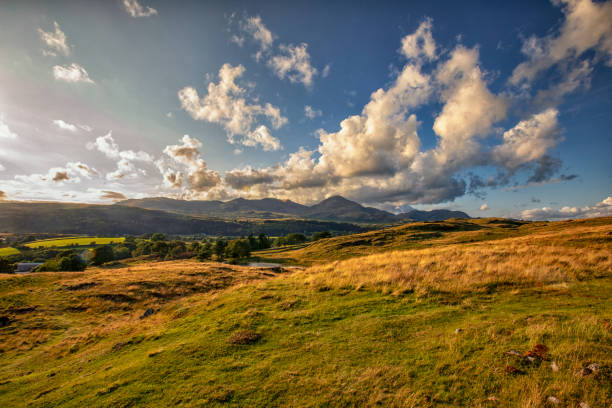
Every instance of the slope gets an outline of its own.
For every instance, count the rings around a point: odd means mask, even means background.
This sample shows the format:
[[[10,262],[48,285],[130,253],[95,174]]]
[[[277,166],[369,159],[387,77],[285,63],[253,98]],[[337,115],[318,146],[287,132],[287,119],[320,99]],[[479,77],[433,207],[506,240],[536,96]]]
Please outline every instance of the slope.
[[[610,239],[612,227],[609,219],[569,223],[554,223],[513,238],[399,251],[346,260],[293,273],[190,262],[166,263],[72,273],[3,276],[0,281],[0,305],[3,315],[10,315],[10,325],[1,328],[0,404],[4,406],[61,407],[100,406],[392,406],[417,407],[464,406],[544,407],[552,396],[564,406],[609,406],[612,401],[609,384],[612,379],[612,320]],[[155,313],[140,319],[148,307]]]

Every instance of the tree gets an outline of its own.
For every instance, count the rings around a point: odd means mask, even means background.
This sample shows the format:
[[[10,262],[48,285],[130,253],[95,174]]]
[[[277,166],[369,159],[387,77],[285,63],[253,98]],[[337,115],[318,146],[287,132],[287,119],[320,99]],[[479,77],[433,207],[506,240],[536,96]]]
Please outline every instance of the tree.
[[[227,242],[223,240],[217,240],[215,243],[214,248],[214,252],[218,260],[222,261],[224,259],[225,251],[227,244]]]
[[[250,254],[250,247],[248,239],[236,239],[229,242],[225,251],[227,257],[235,260],[237,259],[248,258]]]
[[[307,240],[306,236],[304,234],[298,233],[291,233],[285,236],[285,244],[288,245],[292,245],[306,242]]]
[[[169,250],[169,248],[168,244],[164,241],[154,241],[151,247],[151,253],[164,257],[166,256]]]
[[[15,269],[15,268],[14,264],[9,261],[8,259],[4,258],[0,258],[0,273],[14,273]]]
[[[106,245],[95,248],[93,253],[92,262],[95,265],[101,265],[104,263],[109,262],[114,260],[113,247]]]
[[[58,262],[58,270],[63,271],[82,271],[86,269],[86,264],[77,254],[72,254],[67,256],[61,257]]]
[[[114,249],[114,259],[119,260],[128,258],[131,256],[131,252],[129,248],[125,246],[120,246],[115,248]]]
[[[197,253],[197,256],[196,256],[198,260],[203,261],[210,260],[212,257],[213,252],[212,249],[212,245],[208,242],[203,245],[202,245]]]
[[[165,235],[161,233],[153,233],[150,240],[154,242],[157,241],[165,241],[166,239]]]
[[[330,231],[322,231],[320,232],[316,232],[312,234],[311,239],[313,242],[321,239],[333,237]]]
[[[257,240],[258,242],[258,249],[266,249],[271,247],[271,243],[270,240],[266,234],[260,233]]]

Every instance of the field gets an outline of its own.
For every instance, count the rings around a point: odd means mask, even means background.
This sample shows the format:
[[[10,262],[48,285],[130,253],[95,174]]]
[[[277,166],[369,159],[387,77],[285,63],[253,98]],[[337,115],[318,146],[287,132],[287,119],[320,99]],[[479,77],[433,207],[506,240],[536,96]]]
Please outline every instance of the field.
[[[54,239],[40,240],[25,244],[26,247],[31,248],[38,248],[42,247],[46,248],[55,247],[82,246],[88,246],[93,243],[96,245],[104,245],[114,243],[120,243],[124,241],[125,237],[70,237],[68,238]]]
[[[6,247],[4,248],[0,248],[0,257],[8,256],[17,254],[21,253],[15,248],[10,247]]]
[[[366,242],[389,233],[334,238],[286,251],[300,254],[311,267],[263,269],[187,260],[89,269],[78,273],[44,273],[0,277],[0,314],[11,322],[0,330],[0,405],[40,407],[123,406],[312,406],[503,407],[580,406],[603,407],[612,406],[612,218],[558,223],[535,223],[502,228],[499,221],[476,220],[477,229],[465,225],[459,231],[455,222],[411,225],[411,230],[392,229],[394,236],[376,250]],[[419,241],[409,238],[434,224],[440,235]],[[324,261],[323,249],[332,260]]]

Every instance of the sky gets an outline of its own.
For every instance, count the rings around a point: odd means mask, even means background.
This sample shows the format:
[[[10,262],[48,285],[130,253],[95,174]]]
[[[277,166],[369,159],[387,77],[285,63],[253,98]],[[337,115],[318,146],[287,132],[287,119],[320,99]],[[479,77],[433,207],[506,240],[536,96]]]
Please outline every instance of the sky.
[[[347,1],[339,2],[109,0],[105,1],[6,1],[0,2],[0,199],[111,203],[122,199],[158,196],[196,200],[274,197],[309,204],[337,195],[392,212],[420,209],[451,208],[476,216],[499,216],[529,219],[556,219],[612,215],[612,4],[612,0],[414,2]]]

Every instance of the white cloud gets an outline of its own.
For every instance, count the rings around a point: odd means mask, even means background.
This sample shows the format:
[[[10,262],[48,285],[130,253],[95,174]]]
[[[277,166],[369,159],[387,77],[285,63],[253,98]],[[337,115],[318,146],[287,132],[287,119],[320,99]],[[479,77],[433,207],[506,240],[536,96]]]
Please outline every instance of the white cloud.
[[[136,18],[141,17],[149,17],[157,14],[157,10],[153,8],[149,7],[144,7],[136,0],[123,0],[123,4],[124,8],[128,13],[132,17]]]
[[[53,67],[53,72],[55,79],[71,83],[82,82],[93,84],[95,82],[90,79],[88,74],[86,70],[81,66],[75,63],[73,63],[68,66],[61,66],[57,65]]]
[[[31,185],[35,185],[74,183],[79,183],[82,181],[81,177],[88,179],[90,179],[99,175],[97,170],[81,162],[69,162],[63,167],[56,167],[50,168],[46,174],[16,175],[15,180]]]
[[[101,152],[110,159],[116,161],[117,169],[106,174],[106,179],[111,180],[130,178],[136,178],[142,175],[146,175],[146,171],[136,166],[133,162],[149,163],[153,163],[153,157],[144,151],[120,150],[112,135],[112,131],[104,135],[99,137],[93,142],[86,144],[87,149],[92,150],[96,149]]]
[[[479,209],[481,210],[479,211],[487,211],[488,209],[488,204],[485,203],[481,205]]]
[[[275,37],[267,27],[263,23],[259,16],[254,16],[246,19],[243,23],[243,30],[250,34],[254,40],[258,42],[262,50],[267,50],[271,46],[274,41]],[[243,38],[239,45],[242,46]]]
[[[328,63],[323,69],[321,75],[324,79],[325,78],[329,75],[331,67],[330,63],[329,65]]]
[[[304,109],[305,113],[305,116],[310,119],[313,119],[322,115],[322,111],[317,109],[313,109],[311,106],[307,105],[306,105]]]
[[[263,125],[261,125],[253,131],[249,133],[245,139],[243,140],[242,144],[246,146],[254,146],[261,145],[264,151],[273,151],[282,149],[282,147],[279,140],[271,135],[267,127]]]
[[[584,208],[566,206],[556,210],[548,207],[536,208],[523,211],[521,217],[528,220],[551,220],[577,218],[586,218],[612,216],[612,197],[606,197],[603,201],[590,206],[582,207]]]
[[[308,44],[302,43],[297,45],[293,44],[280,44],[276,49],[273,45],[276,37],[265,25],[259,16],[253,17],[248,17],[239,23],[240,30],[244,33],[258,45],[258,49],[254,56],[257,62],[265,62],[280,79],[287,79],[293,83],[300,83],[308,87],[312,86],[314,78],[318,74],[318,70],[311,64],[310,55],[307,50]],[[244,46],[245,36],[233,34],[230,41],[241,47]],[[330,66],[329,64],[323,70],[323,78],[329,74]],[[232,16],[230,23],[234,20]]]
[[[607,64],[612,66],[612,2],[594,2],[590,0],[554,0],[554,4],[562,6],[565,19],[557,34],[551,34],[542,38],[534,36],[530,37],[524,42],[522,51],[529,59],[516,67],[509,81],[517,86],[525,81],[529,83],[535,78],[538,73],[551,67],[563,60],[578,58],[588,50],[594,49],[608,58]]]
[[[279,45],[280,53],[271,57],[268,63],[276,75],[281,79],[287,78],[294,83],[301,83],[307,87],[312,85],[314,76],[317,76],[317,69],[311,65],[310,59],[310,55],[307,50],[307,44],[303,43],[299,45]]]
[[[428,74],[423,69],[425,61],[437,60],[430,19],[426,20],[403,44],[401,51],[407,58],[407,62],[389,88],[374,91],[360,114],[348,117],[340,122],[339,131],[319,130],[320,145],[314,150],[303,149],[291,154],[284,163],[265,168],[234,170],[226,173],[226,185],[239,191],[241,196],[261,197],[265,196],[288,197],[305,202],[312,202],[333,194],[340,194],[372,203],[391,202],[395,204],[444,202],[465,194],[469,183],[462,174],[465,170],[482,165],[515,170],[522,165],[536,167],[533,177],[544,180],[559,170],[558,162],[545,154],[556,142],[556,114],[548,112],[523,120],[505,134],[504,141],[497,146],[489,147],[491,140],[482,141],[495,132],[492,126],[506,117],[509,101],[489,90],[486,80],[487,73],[480,68],[478,50],[459,45],[448,54],[448,58],[438,61]],[[435,117],[433,130],[439,137],[437,146],[422,152],[418,130],[420,123],[413,111],[421,105],[432,102],[436,97],[442,104],[441,112]],[[483,184],[490,186],[510,182],[494,180]],[[533,146],[528,155],[524,150],[526,145]]]
[[[0,140],[5,139],[17,139],[18,135],[12,131],[11,130],[8,125],[4,122],[4,117],[1,113],[0,116]]]
[[[53,120],[53,124],[54,124],[58,127],[63,130],[67,130],[71,132],[76,132],[77,130],[77,126],[66,122],[60,119],[56,119],[58,120]]]
[[[493,150],[493,157],[496,162],[513,171],[525,164],[541,158],[553,147],[560,141],[557,119],[558,115],[558,111],[552,107],[540,113],[534,114],[529,118],[519,122],[515,127],[503,133],[503,144],[496,146]]]
[[[276,151],[281,147],[277,139],[268,136],[269,132],[262,124],[255,129],[256,120],[258,116],[265,116],[276,130],[288,122],[287,118],[282,116],[279,108],[267,103],[263,106],[247,100],[247,91],[235,82],[246,71],[242,65],[234,67],[229,64],[224,64],[219,71],[219,80],[217,84],[210,82],[208,86],[208,92],[204,97],[200,98],[197,91],[191,87],[186,87],[179,91],[178,96],[182,106],[194,119],[206,121],[222,125],[228,134],[229,143],[251,146],[259,143],[268,151],[271,147]]]
[[[185,176],[189,183],[188,188],[198,193],[205,192],[216,186],[221,182],[221,178],[217,172],[208,169],[206,163],[201,157],[199,149],[203,145],[196,139],[192,138],[188,135],[184,135],[180,145],[169,145],[164,150],[164,154],[171,158],[173,162],[180,165],[185,169],[185,173],[176,169],[161,160],[157,162],[158,167],[164,178],[164,184],[169,187],[176,188],[181,188]]]
[[[434,60],[436,57],[436,45],[431,32],[432,26],[432,19],[425,19],[420,25],[414,33],[406,36],[402,40],[401,51],[404,56],[409,59],[418,59],[425,56],[428,60]]]
[[[54,22],[54,32],[46,32],[40,28],[38,30],[42,41],[49,47],[55,50],[60,52],[66,56],[70,56],[70,47],[66,43],[66,37],[65,33],[61,30],[59,24],[56,22]],[[53,56],[57,56],[53,51],[44,50],[43,53],[44,55]]]
[[[444,104],[442,111],[435,119],[433,129],[436,134],[440,136],[440,144],[436,152],[438,161],[448,162],[453,160],[462,163],[477,153],[479,148],[477,143],[474,139],[475,136],[486,136],[490,133],[492,125],[505,117],[507,109],[506,101],[501,97],[495,95],[489,91],[483,78],[483,74],[478,64],[478,49],[468,49],[460,45],[452,51],[450,58],[439,67],[436,73],[436,78],[441,87],[441,99]]]

